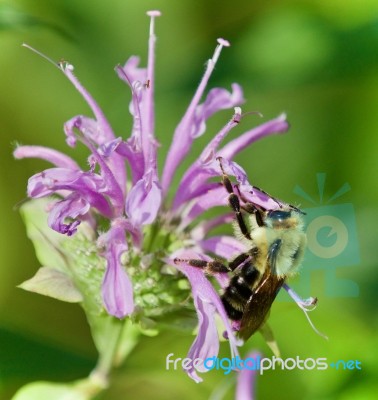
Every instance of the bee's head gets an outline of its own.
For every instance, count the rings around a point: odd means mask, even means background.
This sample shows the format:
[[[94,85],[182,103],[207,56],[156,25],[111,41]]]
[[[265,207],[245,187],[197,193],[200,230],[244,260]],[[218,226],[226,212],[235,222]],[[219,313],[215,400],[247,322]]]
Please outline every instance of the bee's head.
[[[267,216],[265,222],[268,227],[276,229],[286,229],[295,228],[298,223],[298,218],[299,214],[293,210],[287,209],[282,209],[278,210],[274,210],[268,211]]]

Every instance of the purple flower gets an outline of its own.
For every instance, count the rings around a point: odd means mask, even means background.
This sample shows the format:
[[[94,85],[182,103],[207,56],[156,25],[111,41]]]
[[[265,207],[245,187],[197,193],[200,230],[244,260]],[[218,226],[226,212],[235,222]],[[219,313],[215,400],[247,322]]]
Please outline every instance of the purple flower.
[[[256,369],[249,369],[245,367],[238,372],[237,382],[236,395],[236,400],[254,400],[255,398],[254,394],[255,390],[254,390],[257,371]],[[256,360],[260,355],[260,354],[256,352],[252,352],[247,355],[246,359],[251,358]]]
[[[235,338],[232,328],[218,294],[204,275],[202,271],[185,264],[176,265],[171,258],[166,262],[179,269],[182,273],[186,275],[191,285],[195,308],[196,308],[199,322],[199,329],[198,334],[190,349],[187,357],[192,360],[199,359],[203,360],[217,356],[219,351],[219,343],[218,334],[215,322],[215,312],[219,315],[225,327],[229,340],[232,357],[236,357],[238,354],[237,346],[238,342]],[[198,259],[209,259],[193,251],[179,251],[171,255],[174,257]],[[206,368],[202,366],[197,367],[197,370],[193,366],[186,371],[190,377],[198,383],[202,381],[196,372],[207,372]]]
[[[123,220],[115,220],[108,232],[99,237],[98,242],[99,246],[105,248],[104,255],[107,261],[107,267],[103,281],[102,294],[105,307],[109,310],[115,310],[112,314],[119,318],[121,318],[133,312],[134,306],[132,285],[121,263],[121,257],[123,253],[127,252],[128,248],[126,241],[127,226]]]
[[[120,79],[125,82],[131,92],[130,112],[134,118],[129,138],[117,137],[103,113],[95,101],[74,75],[72,65],[66,62],[59,62],[58,67],[77,89],[92,110],[92,117],[80,115],[74,117],[64,124],[67,145],[74,147],[79,142],[89,150],[88,169],[81,169],[75,161],[60,152],[39,146],[20,146],[13,152],[17,159],[35,157],[48,161],[54,166],[29,178],[27,193],[31,199],[54,195],[54,201],[49,210],[48,224],[55,231],[70,236],[76,233],[82,220],[89,222],[97,232],[97,245],[106,265],[102,285],[102,300],[108,313],[118,318],[122,318],[133,313],[137,287],[132,272],[159,266],[163,259],[184,274],[190,282],[194,304],[198,316],[199,332],[189,352],[191,358],[216,356],[220,347],[214,317],[215,312],[221,317],[229,340],[232,354],[237,354],[237,342],[218,294],[201,270],[185,265],[175,265],[173,260],[175,256],[210,259],[206,254],[210,252],[220,257],[229,258],[245,250],[244,245],[229,235],[209,236],[212,229],[232,219],[228,213],[212,220],[198,221],[204,212],[219,205],[227,205],[228,192],[212,178],[222,175],[217,157],[222,157],[225,172],[236,179],[240,190],[246,198],[268,210],[277,208],[277,202],[264,193],[251,186],[243,169],[233,160],[236,155],[255,141],[271,134],[286,132],[289,127],[284,114],[246,132],[222,146],[222,141],[232,129],[242,121],[243,115],[240,106],[244,101],[242,88],[234,83],[229,91],[223,88],[213,88],[205,95],[206,87],[223,48],[230,45],[225,39],[219,39],[213,57],[208,61],[205,73],[184,115],[176,128],[161,177],[157,169],[157,141],[155,136],[154,93],[155,34],[154,29],[155,18],[161,14],[152,10],[148,14],[151,19],[147,68],[139,68],[139,58],[132,55],[123,66],[117,66],[116,71]],[[206,133],[206,120],[219,111],[233,108],[234,112],[230,119],[209,142],[202,152],[189,167],[181,178],[172,203],[168,203],[167,194],[178,167],[190,152],[194,140]],[[227,286],[227,274],[220,274],[217,278],[221,286]],[[201,380],[194,368],[187,373],[197,382]],[[126,255],[133,255],[134,264],[130,264]],[[162,272],[159,276],[161,285],[166,276]],[[159,234],[165,237],[163,241],[156,240]],[[131,171],[130,178],[126,174],[127,168]],[[173,255],[170,249],[177,249]]]

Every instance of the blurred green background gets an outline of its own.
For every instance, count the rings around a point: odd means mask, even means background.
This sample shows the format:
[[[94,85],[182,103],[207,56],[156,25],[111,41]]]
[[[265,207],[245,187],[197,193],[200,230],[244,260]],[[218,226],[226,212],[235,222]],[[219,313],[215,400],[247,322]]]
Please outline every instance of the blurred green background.
[[[157,137],[162,144],[159,161],[161,166],[175,126],[181,117],[203,72],[205,61],[211,56],[218,37],[227,38],[233,46],[224,50],[211,81],[211,87],[239,82],[243,87],[247,101],[243,111],[259,110],[267,120],[285,111],[291,124],[289,134],[264,138],[236,159],[247,170],[251,182],[280,198],[305,207],[313,206],[293,192],[297,184],[319,202],[316,174],[326,172],[325,199],[329,199],[346,181],[352,189],[331,204],[352,203],[355,212],[358,263],[335,265],[336,278],[354,281],[360,287],[358,296],[332,296],[327,288],[326,271],[321,265],[311,271],[311,294],[319,297],[319,306],[312,316],[318,328],[330,336],[327,342],[312,332],[303,315],[293,302],[277,302],[272,309],[271,322],[284,357],[327,357],[329,361],[356,359],[362,362],[362,371],[270,371],[257,379],[257,399],[285,397],[291,399],[375,399],[377,391],[378,355],[376,297],[378,277],[376,232],[378,189],[376,172],[378,165],[378,2],[374,0],[318,0],[224,1],[112,0],[108,1],[72,0],[0,1],[0,201],[2,213],[0,228],[2,266],[0,270],[0,399],[9,399],[19,386],[34,380],[67,381],[86,376],[94,366],[96,354],[81,308],[16,289],[16,285],[31,277],[39,266],[17,210],[17,204],[24,199],[27,177],[48,166],[37,160],[14,161],[12,157],[14,143],[46,145],[67,152],[83,163],[87,154],[80,146],[73,151],[65,145],[62,124],[74,115],[90,113],[82,98],[59,71],[20,45],[25,41],[56,60],[65,59],[74,64],[77,76],[99,102],[118,135],[128,136],[131,124],[128,114],[129,92],[113,71],[115,65],[138,53],[146,61],[148,26],[145,10],[160,9],[164,16],[157,21],[158,41],[156,75]],[[204,375],[204,384],[196,385],[182,371],[165,371],[165,356],[173,351],[179,358],[185,356],[194,337],[177,332],[166,332],[156,338],[144,338],[126,362],[114,375],[114,386],[100,398],[112,400],[138,398],[164,399],[176,397],[206,399],[224,385],[224,375],[214,372]],[[207,134],[196,143],[191,159],[230,117],[228,110],[209,121]],[[270,355],[261,338],[256,334],[242,350],[257,348]],[[260,122],[257,116],[246,117],[231,137]],[[228,379],[230,386],[225,398],[233,398],[232,380]],[[229,355],[226,343],[221,354]]]

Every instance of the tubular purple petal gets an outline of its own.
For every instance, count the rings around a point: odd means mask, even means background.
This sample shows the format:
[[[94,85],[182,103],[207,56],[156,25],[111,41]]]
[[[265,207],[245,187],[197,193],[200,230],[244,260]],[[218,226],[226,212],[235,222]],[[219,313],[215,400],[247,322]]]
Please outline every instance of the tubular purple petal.
[[[104,256],[107,262],[106,270],[102,285],[102,296],[105,307],[108,313],[118,318],[122,318],[132,313],[134,309],[133,290],[131,282],[122,265],[121,260],[122,254],[128,250],[124,230],[121,224],[115,222],[109,231],[98,239],[99,245],[105,247]]]
[[[217,150],[219,145],[231,130],[233,128],[238,125],[241,119],[241,107],[235,107],[235,112],[231,119],[226,125],[209,143],[202,152],[198,159],[198,163],[204,164],[214,159]]]
[[[234,215],[231,213],[227,214],[223,214],[219,216],[212,219],[201,221],[196,227],[195,226],[191,232],[191,236],[195,241],[199,241],[203,239],[212,229],[220,225],[233,222],[234,220]]]
[[[222,158],[221,160],[223,169],[227,175],[235,177],[237,182],[237,189],[234,184],[234,191],[240,191],[247,200],[264,208],[270,210],[277,209],[278,207],[282,207],[285,203],[279,201],[273,198],[269,195],[254,187],[249,183],[246,174],[242,167],[235,162]],[[219,160],[215,160],[208,164],[207,169],[211,176],[218,176],[222,173],[219,164]]]
[[[140,105],[142,101],[143,94],[146,88],[141,82],[147,82],[147,70],[144,68],[139,68],[138,65],[140,60],[139,57],[133,56],[128,59],[128,60],[123,67],[119,65],[115,69],[119,78],[128,84],[131,90],[132,96],[132,101],[130,102],[129,109],[130,113],[133,117],[133,122],[132,137],[137,144],[138,149],[141,153],[143,151],[142,144],[142,118]]]
[[[116,71],[120,79],[127,83],[130,87],[132,89],[134,83],[139,82],[140,86],[142,86],[142,82],[145,82],[147,78],[147,68],[142,68],[138,66],[140,62],[140,57],[136,56],[130,56],[122,68],[119,64],[116,68]]]
[[[264,208],[267,210],[275,210],[282,207],[287,204],[277,199],[274,199],[269,195],[265,193],[250,185],[247,181],[239,185],[239,189],[247,201],[251,202]]]
[[[253,369],[244,368],[238,372],[236,394],[236,400],[254,400],[255,398],[254,394],[255,390],[255,385],[257,370]],[[248,358],[252,358],[256,360],[261,355],[257,352],[252,352],[247,355],[246,359]]]
[[[103,143],[98,149],[98,153],[103,157],[108,158],[115,152],[122,142],[122,138],[120,137],[118,138],[117,138],[108,142]]]
[[[239,123],[241,114],[240,107],[235,107],[235,113],[231,119],[226,125],[212,140],[205,148],[197,159],[188,169],[185,173],[181,181],[173,203],[173,208],[175,209],[179,207],[185,202],[201,194],[201,189],[205,184],[206,180],[211,176],[208,170],[208,165],[214,161],[216,157],[216,152],[219,145],[224,138],[230,131],[234,127]]]
[[[122,142],[118,145],[116,149],[117,153],[123,157],[127,160],[131,170],[132,178],[132,182],[134,186],[143,176],[144,170],[144,164],[143,153],[139,150],[134,137],[132,137],[126,142]]]
[[[209,357],[216,357],[219,352],[219,341],[217,329],[214,317],[216,309],[213,304],[210,304],[204,301],[198,296],[194,298],[194,304],[197,311],[199,327],[198,334],[189,351],[187,357],[193,360],[199,358],[203,360]],[[205,374],[208,370],[202,366],[197,366],[197,370],[192,366],[186,371],[191,378],[197,383],[202,382],[202,378],[197,375],[197,371],[201,372]]]
[[[206,182],[211,177],[208,171],[204,168],[196,171],[198,172],[196,174],[194,170],[190,171],[190,175],[186,175],[184,180],[180,183],[179,187],[180,189],[176,191],[172,206],[172,211],[177,212],[187,203],[194,199],[206,194],[210,191],[214,189],[219,188],[219,183],[213,182]]]
[[[141,158],[142,174],[144,173],[145,165],[145,160],[148,158],[149,148],[148,138],[144,135],[145,129],[144,125],[146,121],[145,105],[146,101],[146,94],[147,86],[141,82],[147,82],[147,69],[138,67],[139,61],[139,57],[134,56],[129,58],[124,67],[118,66],[116,67],[116,71],[121,80],[125,81],[130,87],[132,94],[132,100],[129,107],[129,111],[133,117],[133,125],[132,134],[126,143],[133,149],[134,157]],[[133,177],[136,176],[134,169],[133,163],[129,160],[131,170],[132,170]]]
[[[92,153],[91,157],[92,163],[96,161],[99,165],[101,169],[101,173],[107,185],[107,192],[116,211],[119,212],[123,209],[124,199],[124,193],[126,182],[126,173],[124,169],[124,163],[122,160],[122,174],[118,169],[117,165],[122,157],[115,153],[114,152],[105,158],[101,153],[103,149],[100,145],[99,152],[95,147],[93,142],[99,145],[105,144],[104,138],[98,133],[101,128],[97,122],[89,118],[81,116],[77,116],[68,121],[64,127],[68,143],[73,146],[76,144],[76,136],[74,132],[74,128],[79,130],[83,135],[82,142],[89,148]],[[90,169],[94,169],[94,165],[92,165]],[[110,142],[113,142],[118,139],[114,139]]]
[[[90,205],[88,201],[81,197],[75,194],[71,194],[70,196],[63,200],[56,202],[49,212],[48,221],[48,225],[54,230],[62,234],[66,234],[68,236],[72,236],[77,230],[77,228],[81,221],[77,219],[80,216],[84,216],[88,213],[90,209]],[[66,218],[74,220],[70,223],[65,223]]]
[[[140,180],[137,183],[130,191],[127,197],[125,210],[132,223],[137,226],[150,224],[155,220],[161,204],[162,198],[161,188],[158,181],[154,177],[152,173],[149,173]]]
[[[64,131],[66,135],[66,140],[67,144],[71,147],[75,147],[77,140],[77,135],[74,129],[78,130],[88,139],[99,145],[103,143],[104,139],[100,132],[99,125],[96,120],[82,115],[79,115],[74,117],[67,121],[64,125]]]
[[[231,259],[235,256],[246,251],[247,250],[244,244],[232,236],[223,235],[221,236],[215,236],[199,241],[198,244],[205,252],[210,252],[216,254],[216,255],[225,259]]]
[[[317,303],[317,299],[312,297],[306,299],[302,299],[289,285],[285,284],[284,283],[283,287],[288,293],[293,300],[302,308],[306,309],[307,311],[311,311],[316,308]]]
[[[238,185],[238,189],[247,200],[268,210],[273,210],[282,207],[285,203],[273,198],[269,195],[254,187],[249,183],[245,171],[235,162],[222,158],[222,165],[224,170],[229,176],[233,176],[236,178]],[[194,179],[190,186],[187,186],[186,198],[180,197],[177,203],[181,204],[185,200],[194,198],[192,194],[201,193],[199,189],[204,185],[203,181],[206,176],[208,178],[222,175],[218,159],[214,159],[210,162],[207,162],[198,173],[198,178],[194,178]],[[189,216],[188,223],[206,210],[200,203],[206,198],[207,203],[212,196],[212,190],[207,193],[196,197],[196,202],[190,211],[191,215]],[[226,192],[223,187],[214,190],[215,192],[221,194],[223,188],[225,194]],[[223,204],[218,202],[212,204],[211,202],[207,205],[210,207]]]
[[[47,161],[51,163],[57,167],[75,170],[80,170],[80,168],[74,160],[68,156],[56,150],[41,146],[18,146],[14,151],[13,155],[16,159],[31,158],[38,158]]]
[[[241,104],[244,102],[242,90],[240,86],[236,84],[233,84],[231,93],[225,89],[221,88],[214,88],[210,90],[204,102],[198,106],[197,106],[192,123],[191,130],[189,131],[190,137],[194,139],[202,135],[206,129],[206,120],[216,113],[223,109],[228,109]]]
[[[198,316],[199,322],[199,329],[198,334],[189,351],[188,357],[193,359],[198,358],[204,359],[218,355],[219,345],[219,341],[214,318],[214,310],[218,313],[221,318],[226,330],[229,340],[231,354],[232,358],[239,354],[236,346],[240,344],[235,337],[222,303],[219,296],[211,284],[206,278],[202,270],[187,265],[184,263],[176,264],[172,261],[176,257],[187,259],[189,258],[198,259],[205,259],[202,255],[190,250],[181,249],[170,256],[173,258],[165,261],[175,267],[187,276],[192,288],[192,293]],[[203,381],[196,373],[193,367],[188,372],[189,376],[197,382]],[[208,370],[200,367],[196,369],[204,373]]]
[[[96,102],[89,93],[80,83],[73,73],[73,66],[69,65],[61,68],[64,73],[83,97],[91,109],[95,117],[98,128],[95,133],[97,138],[96,143],[99,144],[115,139],[115,136],[110,125],[102,111]],[[126,187],[126,174],[124,160],[115,153],[112,158],[108,160],[109,168],[121,188]],[[81,117],[83,122],[83,118],[87,124],[91,119],[87,117]],[[83,135],[85,134],[86,124],[82,128]],[[68,141],[70,145],[73,145],[71,135],[71,139]]]
[[[227,144],[219,151],[218,155],[227,159],[232,160],[234,156],[254,142],[266,136],[277,133],[284,133],[288,130],[289,126],[286,120],[286,114],[281,114],[280,116],[246,132],[237,138],[231,141]]]
[[[186,172],[180,183],[177,193],[174,199],[173,208],[177,209],[185,202],[194,198],[201,194],[201,187],[204,186],[207,179],[213,176],[219,176],[220,170],[217,164],[216,157],[222,156],[224,163],[230,162],[236,154],[255,141],[270,134],[285,132],[289,128],[284,114],[279,117],[264,124],[245,133],[238,138],[232,141],[222,149],[218,151],[218,146],[226,135],[240,120],[240,111],[236,109],[235,114],[229,122],[214,138],[207,146],[198,158]],[[270,209],[277,208],[277,203],[272,201],[270,197],[261,192],[256,190],[257,203]],[[233,169],[240,169],[238,181],[242,184],[243,190],[249,192],[251,191],[251,186],[248,182],[245,172],[235,163],[233,163]],[[238,176],[231,172],[230,175]],[[248,194],[247,196],[252,200],[253,200]]]
[[[49,195],[59,190],[75,190],[86,189],[100,191],[104,190],[102,178],[96,174],[63,168],[51,168],[43,171],[43,172],[36,174],[29,179],[28,190],[28,196],[37,198]]]
[[[143,176],[145,168],[144,155],[142,141],[142,117],[140,104],[142,100],[142,92],[144,88],[140,81],[146,81],[146,69],[137,68],[139,61],[139,57],[130,57],[124,67],[118,66],[116,67],[116,71],[119,77],[128,84],[132,92],[132,100],[129,107],[131,115],[133,116],[133,122],[132,135],[126,142],[122,142],[117,149],[117,151],[120,155],[128,160],[132,175],[134,185]]]
[[[77,78],[73,73],[73,67],[68,64],[71,68],[67,67],[62,69],[64,73],[83,97],[91,109],[95,117],[97,122],[101,128],[99,135],[102,135],[102,142],[114,139],[115,137],[110,125],[98,104],[84,87],[80,83]]]
[[[193,220],[211,208],[217,206],[226,206],[227,204],[228,194],[223,187],[218,187],[212,190],[211,190],[203,195],[197,197],[196,201],[191,204],[183,213],[181,222],[179,228],[182,229],[189,225]]]
[[[124,218],[120,218],[117,220],[117,224],[121,227],[127,232],[131,235],[132,241],[135,248],[140,249],[142,245],[143,235],[141,230],[140,227],[134,225],[128,220]]]
[[[87,141],[87,146],[91,149],[92,153],[92,157],[98,164],[100,166],[101,172],[104,182],[106,182],[106,192],[113,206],[113,211],[116,217],[121,215],[123,211],[124,207],[124,192],[127,188],[119,186],[126,183],[125,181],[117,181],[117,175],[113,175],[113,170],[109,166],[110,160],[106,159],[102,156],[99,153],[91,143]],[[125,176],[127,172],[123,171],[122,175]],[[117,154],[116,157],[120,157]],[[94,168],[94,165],[91,167]]]
[[[106,217],[110,218],[113,213],[107,200],[101,192],[104,192],[103,181],[101,177],[91,172],[86,173],[81,171],[75,171],[63,168],[51,168],[35,175],[29,178],[28,187],[28,196],[34,198],[41,198],[56,193],[61,195],[61,191],[66,191],[75,193],[79,195],[87,201],[102,214]]]
[[[203,124],[205,120],[205,115],[209,116],[216,112],[215,108],[210,106],[211,103],[208,99],[207,107],[203,107],[207,100],[202,105],[198,106],[200,100],[203,94],[218,59],[223,46],[229,44],[223,40],[218,40],[218,45],[215,50],[213,57],[208,61],[206,71],[192,100],[185,114],[175,130],[173,141],[168,153],[163,173],[162,182],[163,193],[166,194],[174,174],[178,166],[182,161],[190,150],[194,137],[198,136],[200,131],[202,131],[197,129],[203,129]],[[235,95],[231,94],[225,103],[225,108],[232,106],[238,105],[241,100],[240,98],[239,87],[233,87]],[[214,90],[223,90],[214,88],[209,98],[211,100],[214,96]],[[222,105],[218,105],[219,109],[223,109]]]

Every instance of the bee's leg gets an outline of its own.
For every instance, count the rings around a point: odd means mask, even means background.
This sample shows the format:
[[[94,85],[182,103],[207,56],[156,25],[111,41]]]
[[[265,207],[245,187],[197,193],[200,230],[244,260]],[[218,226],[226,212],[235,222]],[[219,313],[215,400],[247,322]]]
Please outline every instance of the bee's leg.
[[[175,258],[174,261],[176,264],[183,263],[189,264],[189,265],[194,267],[203,269],[206,273],[211,274],[232,272],[239,266],[243,263],[247,264],[246,260],[251,257],[251,253],[242,253],[239,255],[230,262],[227,265],[217,260],[209,261],[198,259],[183,259]]]
[[[264,220],[263,216],[266,211],[263,207],[261,209],[257,207],[252,203],[247,200],[240,191],[239,186],[240,185],[235,185],[238,192],[238,195],[240,198],[244,203],[244,205],[240,207],[245,211],[250,214],[254,214],[256,219],[256,222],[259,227],[265,226]]]
[[[225,172],[222,165],[220,156],[218,159],[222,173],[222,183],[225,188],[229,194],[228,202],[235,214],[236,219],[240,230],[244,237],[251,241],[251,237],[249,231],[242,215],[241,210],[240,202],[238,197],[233,190],[233,186],[228,176]]]
[[[251,258],[251,254],[247,253],[242,253],[239,255],[230,262],[229,263],[228,265],[230,270],[233,271],[240,265],[246,261],[250,256]]]
[[[185,259],[175,258],[174,261],[175,264],[185,263],[193,267],[200,268],[204,270],[207,273],[212,275],[218,273],[226,273],[231,271],[230,268],[221,262],[217,260],[209,261],[207,261],[199,259]]]

